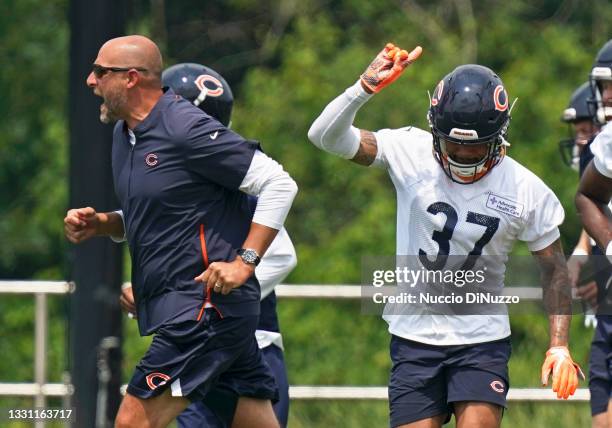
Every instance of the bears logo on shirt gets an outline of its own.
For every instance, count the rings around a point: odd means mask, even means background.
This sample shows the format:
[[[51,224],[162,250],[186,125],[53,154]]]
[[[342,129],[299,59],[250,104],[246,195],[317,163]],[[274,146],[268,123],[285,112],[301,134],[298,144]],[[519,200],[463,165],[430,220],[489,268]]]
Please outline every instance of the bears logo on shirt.
[[[145,156],[145,162],[147,166],[151,167],[155,167],[159,162],[158,157],[157,155],[153,153],[150,153]]]
[[[170,376],[167,375],[162,373],[156,372],[150,374],[146,376],[146,380],[148,387],[152,390],[154,390],[160,386],[162,386],[166,384],[169,379],[170,381]],[[157,379],[161,379],[161,381],[157,381]]]

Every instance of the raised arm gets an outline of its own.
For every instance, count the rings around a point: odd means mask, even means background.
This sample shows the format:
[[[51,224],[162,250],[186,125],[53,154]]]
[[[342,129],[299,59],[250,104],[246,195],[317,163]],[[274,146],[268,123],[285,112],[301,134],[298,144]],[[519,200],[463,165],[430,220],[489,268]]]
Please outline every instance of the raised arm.
[[[420,56],[422,49],[418,46],[410,53],[389,43],[376,57],[354,85],[345,90],[341,95],[329,103],[312,125],[308,132],[308,136],[311,142],[320,149],[352,161],[360,165],[369,166],[375,161],[378,149],[375,136],[372,132],[358,129],[352,125],[357,112],[372,96],[397,79],[408,65],[415,61]]]

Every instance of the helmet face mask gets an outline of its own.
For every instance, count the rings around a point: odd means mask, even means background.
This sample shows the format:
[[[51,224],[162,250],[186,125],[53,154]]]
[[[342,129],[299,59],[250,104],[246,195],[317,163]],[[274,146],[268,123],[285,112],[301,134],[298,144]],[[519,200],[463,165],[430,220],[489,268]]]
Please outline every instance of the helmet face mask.
[[[580,153],[580,148],[575,142],[575,138],[568,138],[560,141],[559,146],[560,153],[564,164],[570,167],[575,171],[579,171]]]
[[[603,125],[612,119],[612,101],[610,96],[604,96],[604,81],[608,85],[612,84],[612,40],[609,40],[599,51],[593,64],[589,78],[591,93],[591,97],[588,101],[590,112],[598,124]]]
[[[457,68],[443,79],[437,86],[431,99],[428,117],[433,138],[434,156],[447,176],[453,181],[462,184],[474,183],[488,174],[503,158],[505,151],[505,137],[510,120],[508,96],[501,80],[491,69],[478,65],[464,65]]]
[[[500,160],[501,142],[494,140],[476,143],[461,143],[450,141],[434,135],[434,148],[435,156],[446,174],[452,180],[461,184],[469,184],[477,181],[484,177]],[[466,158],[457,154],[461,152],[461,148],[466,146],[477,151],[481,156]]]
[[[176,93],[192,103],[209,115],[213,117],[224,125],[229,127],[233,103],[233,95],[230,87],[222,76],[212,69],[201,64],[189,63],[181,63],[167,68],[162,74],[162,84],[169,87]]]
[[[559,142],[559,148],[562,159],[565,164],[576,170],[579,170],[580,154],[584,146],[588,143],[589,139],[596,135],[599,129],[594,120],[594,110],[592,107],[592,95],[590,82],[585,82],[574,91],[570,99],[569,105],[562,113],[561,121],[568,124],[568,138],[564,139]]]

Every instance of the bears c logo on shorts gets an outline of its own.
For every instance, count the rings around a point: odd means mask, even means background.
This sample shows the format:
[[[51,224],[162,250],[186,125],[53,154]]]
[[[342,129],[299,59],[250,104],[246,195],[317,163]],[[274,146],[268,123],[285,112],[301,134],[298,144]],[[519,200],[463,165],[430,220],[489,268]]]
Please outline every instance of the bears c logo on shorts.
[[[490,388],[491,386],[492,390],[498,393],[504,393],[505,391],[505,387],[504,383],[498,380],[495,380],[490,383]]]
[[[146,376],[146,380],[147,384],[151,390],[155,390],[156,388],[165,384],[170,378],[171,377],[167,375],[162,373],[156,372],[150,374]],[[156,381],[157,379],[161,379],[161,381]]]

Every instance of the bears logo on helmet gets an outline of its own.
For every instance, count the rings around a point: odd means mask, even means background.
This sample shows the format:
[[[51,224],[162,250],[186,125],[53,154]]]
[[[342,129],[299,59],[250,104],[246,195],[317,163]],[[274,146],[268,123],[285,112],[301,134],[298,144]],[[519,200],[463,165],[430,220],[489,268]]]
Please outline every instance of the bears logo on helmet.
[[[502,112],[508,110],[508,99],[506,91],[502,85],[498,85],[494,91],[494,101],[496,110]]]
[[[194,82],[200,91],[205,91],[206,96],[217,97],[222,95],[224,91],[223,84],[216,78],[208,74],[202,74],[196,78]],[[212,83],[214,86],[213,90],[206,85],[207,81],[208,82]]]
[[[444,85],[444,80],[441,80],[435,88],[433,97],[431,99],[431,105],[435,107],[438,103],[441,97],[443,91]]]
[[[209,115],[213,117],[226,126],[229,126],[233,104],[233,95],[230,87],[223,77],[214,70],[201,64],[191,63],[181,63],[170,67],[162,73],[162,84],[169,87],[177,94],[191,102]]]

